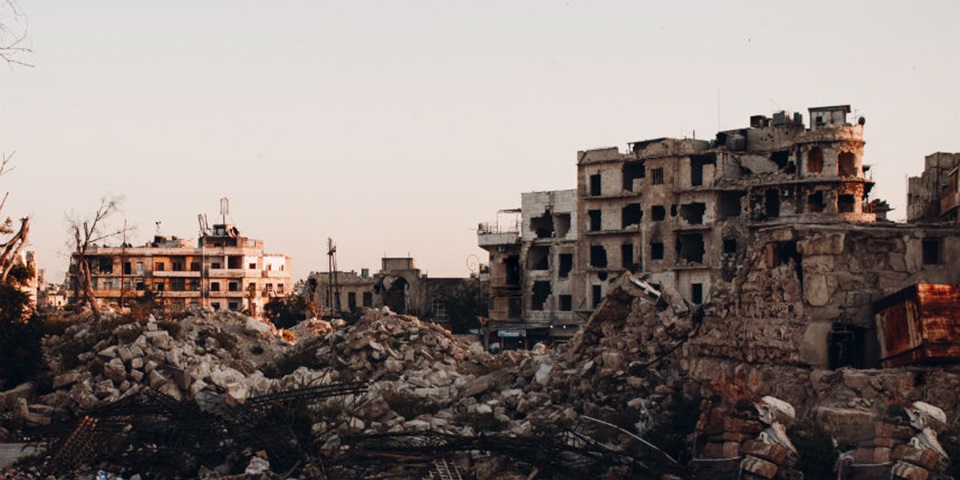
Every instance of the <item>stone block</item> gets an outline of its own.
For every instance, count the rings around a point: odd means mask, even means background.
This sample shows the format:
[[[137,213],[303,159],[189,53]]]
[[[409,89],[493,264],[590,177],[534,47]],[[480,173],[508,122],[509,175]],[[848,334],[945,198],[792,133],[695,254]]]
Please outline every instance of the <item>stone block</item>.
[[[740,444],[736,442],[710,442],[705,445],[703,455],[704,458],[732,458],[740,456]]]
[[[930,470],[936,468],[938,457],[932,450],[922,448],[918,448],[908,445],[900,445],[893,450],[893,458],[898,461],[907,463],[921,467],[926,470]]]
[[[927,480],[930,475],[929,471],[921,467],[900,461],[898,461],[892,466],[890,478],[898,480]]]
[[[745,471],[766,479],[773,479],[779,469],[776,464],[775,464],[759,458],[751,456],[746,456],[741,463],[741,469]]]
[[[841,446],[853,446],[875,438],[874,427],[876,418],[874,413],[865,410],[828,407],[819,407],[815,409],[816,420],[830,436]]]
[[[742,444],[741,452],[745,455],[750,455],[777,464],[782,464],[786,458],[788,452],[786,448],[776,443],[769,443],[758,440],[749,440]]]
[[[854,450],[853,457],[855,464],[875,464],[890,463],[891,449],[884,447],[861,447]]]
[[[877,421],[879,422],[875,422],[874,429],[876,437],[881,437],[899,439],[906,441],[913,437],[914,431],[909,425],[900,425]]]

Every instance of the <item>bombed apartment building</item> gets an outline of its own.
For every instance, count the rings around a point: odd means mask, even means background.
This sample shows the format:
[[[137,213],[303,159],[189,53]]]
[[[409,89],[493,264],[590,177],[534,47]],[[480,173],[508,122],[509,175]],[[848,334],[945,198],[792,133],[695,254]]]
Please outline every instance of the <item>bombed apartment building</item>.
[[[256,316],[270,298],[287,296],[291,291],[290,272],[290,257],[286,255],[265,253],[263,241],[245,237],[236,226],[229,224],[217,224],[204,229],[195,247],[186,239],[156,235],[152,241],[142,246],[91,246],[85,257],[90,266],[92,286],[95,296],[103,302],[120,304],[151,290],[158,301],[173,309],[181,309],[191,305],[237,311],[246,310]],[[80,259],[74,253],[67,281],[76,288],[76,264]]]
[[[364,308],[388,308],[395,313],[419,316],[423,319],[445,324],[458,324],[472,320],[476,310],[486,314],[486,298],[487,284],[478,278],[433,278],[423,273],[417,266],[414,257],[383,257],[380,271],[372,274],[364,267],[359,274],[355,271],[341,271],[311,272],[306,280],[307,294],[321,310],[323,316],[335,318],[357,314]]]
[[[751,231],[765,226],[804,223],[867,223],[876,221],[875,209],[868,196],[873,183],[863,175],[870,167],[863,163],[863,119],[854,124],[848,123],[849,105],[810,108],[810,128],[805,127],[801,113],[776,112],[771,118],[760,115],[750,117],[750,127],[720,132],[711,140],[661,138],[631,143],[626,153],[612,147],[578,152],[578,233],[580,237],[577,270],[583,302],[575,308],[590,313],[599,303],[612,279],[625,270],[647,273],[653,282],[677,289],[685,299],[697,305],[707,300],[714,285],[732,280],[749,246]]]
[[[574,279],[577,251],[577,218],[575,190],[522,193],[520,210],[500,210],[495,224],[481,224],[478,233],[478,244],[490,254],[490,301],[489,316],[491,331],[503,348],[527,347],[538,342],[564,342],[576,332],[582,322],[574,310],[578,300]]]
[[[907,218],[908,222],[947,222],[957,224],[960,220],[958,213],[960,206],[960,184],[958,184],[958,172],[960,172],[960,153],[949,153],[937,152],[925,157],[924,170],[920,176],[908,178],[908,207]]]

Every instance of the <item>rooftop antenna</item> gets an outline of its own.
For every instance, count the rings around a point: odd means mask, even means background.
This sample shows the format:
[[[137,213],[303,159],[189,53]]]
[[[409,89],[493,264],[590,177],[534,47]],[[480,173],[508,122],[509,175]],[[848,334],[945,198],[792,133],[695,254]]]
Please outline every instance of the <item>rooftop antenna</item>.
[[[161,221],[157,221],[155,222],[156,230],[156,236],[161,236]]]
[[[222,218],[222,223],[226,226],[226,217],[229,213],[229,199],[226,197],[222,197],[220,200],[220,211]]]

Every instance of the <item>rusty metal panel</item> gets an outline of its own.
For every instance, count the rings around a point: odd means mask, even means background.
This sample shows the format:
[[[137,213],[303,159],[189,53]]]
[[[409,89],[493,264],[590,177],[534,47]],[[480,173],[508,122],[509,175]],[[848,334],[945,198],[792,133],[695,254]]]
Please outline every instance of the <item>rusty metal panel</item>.
[[[877,324],[883,367],[893,367],[921,363],[939,363],[960,361],[960,288],[952,285],[916,284],[875,303],[875,319]]]

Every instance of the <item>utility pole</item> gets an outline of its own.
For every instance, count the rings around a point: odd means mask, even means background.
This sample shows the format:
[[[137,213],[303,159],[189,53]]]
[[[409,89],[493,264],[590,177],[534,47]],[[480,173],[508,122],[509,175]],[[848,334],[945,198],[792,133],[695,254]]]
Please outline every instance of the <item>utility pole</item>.
[[[336,246],[331,238],[328,238],[328,275],[327,298],[327,305],[330,309],[332,317],[334,312],[340,314],[340,290],[337,275]]]

